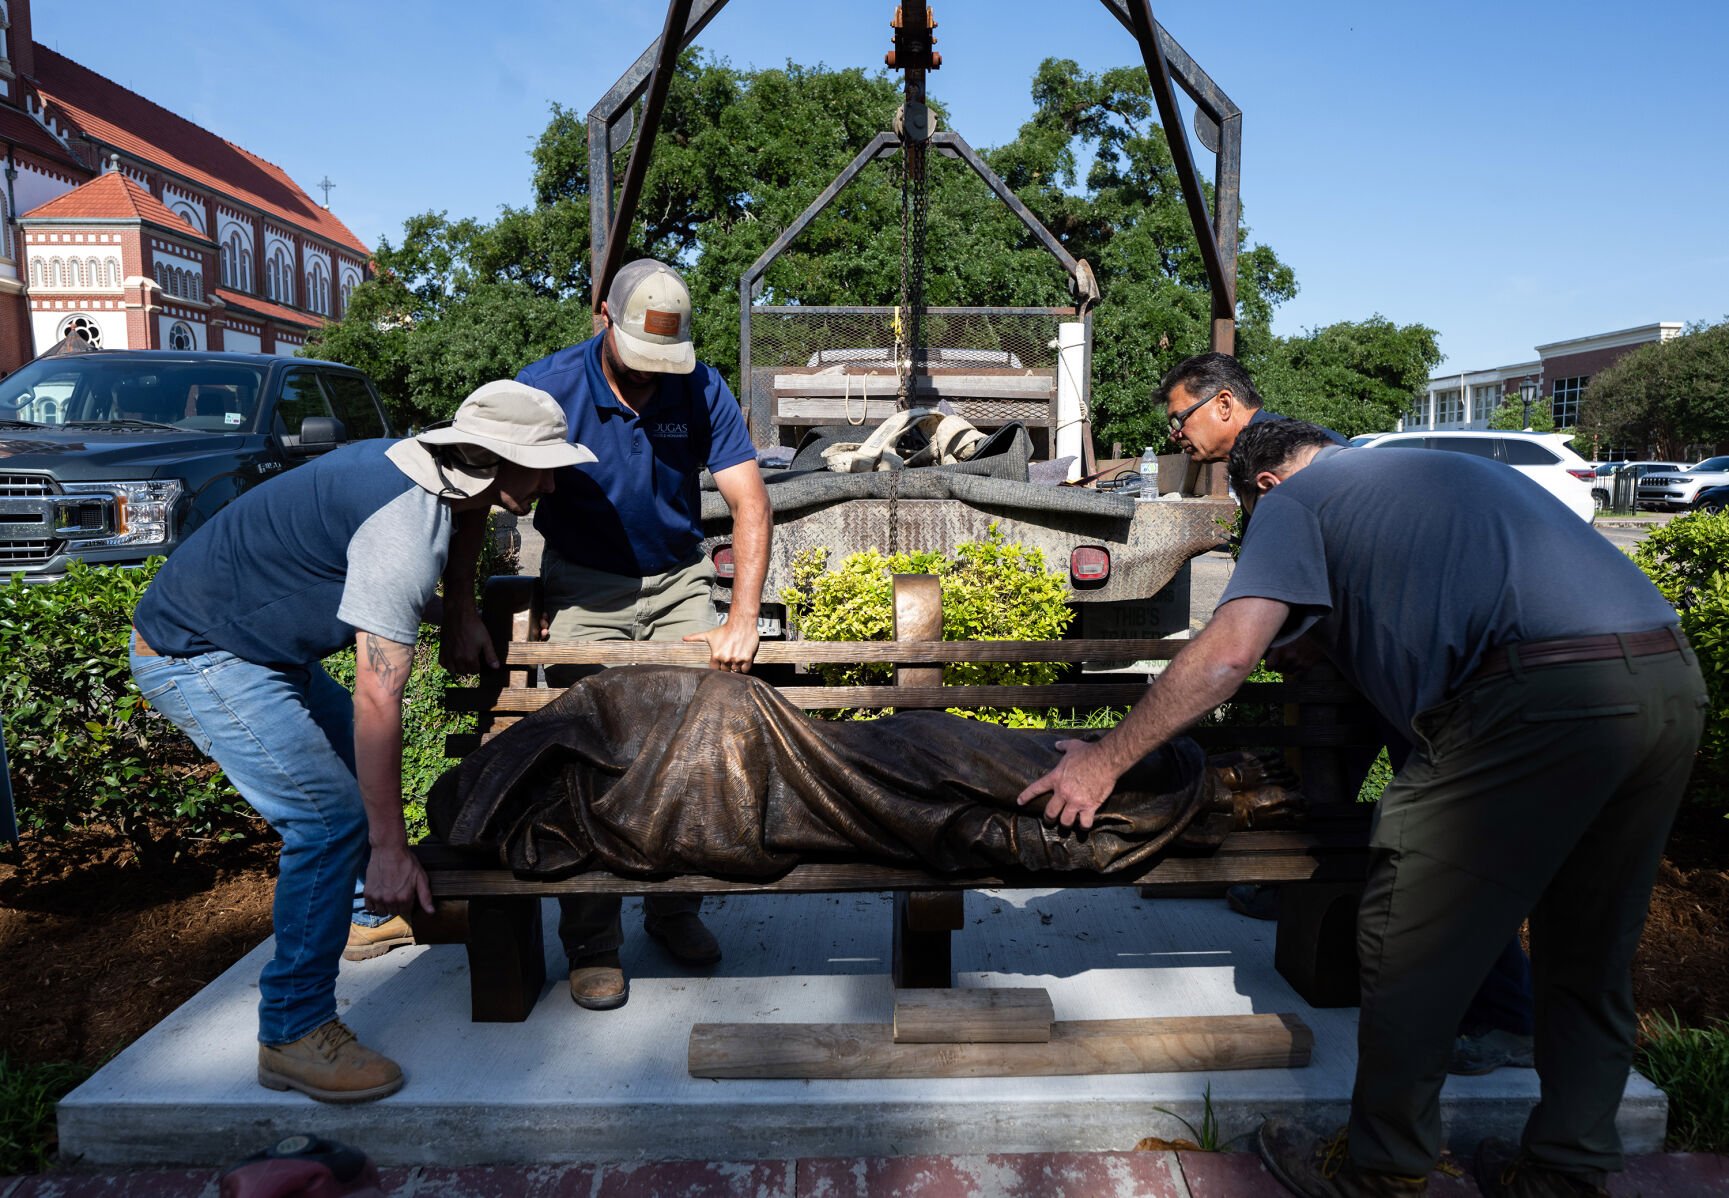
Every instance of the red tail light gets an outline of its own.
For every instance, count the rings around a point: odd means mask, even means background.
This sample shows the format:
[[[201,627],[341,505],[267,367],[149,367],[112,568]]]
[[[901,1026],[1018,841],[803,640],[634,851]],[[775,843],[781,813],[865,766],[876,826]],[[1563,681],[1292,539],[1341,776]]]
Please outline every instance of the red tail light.
[[[735,568],[733,550],[730,545],[718,545],[712,550],[711,558],[717,578],[732,579],[735,575]]]
[[[1109,578],[1111,562],[1108,550],[1102,547],[1086,546],[1076,548],[1071,552],[1070,571],[1072,583],[1077,586],[1101,584]]]
[[[1594,469],[1588,468],[1567,468],[1567,472],[1574,477],[1588,483],[1593,482],[1597,477]]]

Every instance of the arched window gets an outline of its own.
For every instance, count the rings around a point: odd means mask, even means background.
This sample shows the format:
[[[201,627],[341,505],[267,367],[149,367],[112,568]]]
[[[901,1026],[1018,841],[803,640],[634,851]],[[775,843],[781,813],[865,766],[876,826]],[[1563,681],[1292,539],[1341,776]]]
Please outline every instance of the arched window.
[[[183,201],[175,202],[172,210],[196,230],[202,232],[202,218],[191,205]]]
[[[237,277],[237,286],[242,290],[251,291],[255,287],[251,254],[249,249],[242,248],[240,255],[240,265]]]
[[[48,286],[58,287],[63,285],[63,261],[59,257],[55,257],[50,260],[48,270]]]
[[[190,298],[201,303],[204,298],[202,287],[203,277],[202,272],[194,272],[189,276],[190,290]]]
[[[70,333],[74,333],[92,349],[100,349],[102,345],[101,330],[93,319],[83,314],[75,314],[62,321],[58,329],[57,338],[62,340]]]
[[[346,312],[350,304],[351,296],[355,283],[354,275],[343,274],[340,292],[340,300],[342,312]]]
[[[219,271],[222,285],[226,287],[234,287],[230,246],[225,243],[219,249]]]
[[[196,343],[194,335],[190,327],[184,322],[174,322],[169,331],[168,348],[175,350],[192,350],[196,348]]]
[[[29,263],[29,276],[30,284],[34,286],[42,286],[42,264],[40,259],[32,259]]]
[[[290,306],[295,305],[295,276],[291,258],[284,246],[279,244],[271,250],[271,263],[277,279],[277,291],[274,297],[280,303]]]
[[[93,287],[97,285],[99,280],[98,265],[94,257],[80,261],[80,286]]]
[[[118,259],[109,259],[107,267],[109,286],[119,288],[122,284],[121,266]]]
[[[265,278],[265,295],[267,299],[273,300],[277,299],[278,283],[278,265],[275,258],[271,257],[267,264]]]

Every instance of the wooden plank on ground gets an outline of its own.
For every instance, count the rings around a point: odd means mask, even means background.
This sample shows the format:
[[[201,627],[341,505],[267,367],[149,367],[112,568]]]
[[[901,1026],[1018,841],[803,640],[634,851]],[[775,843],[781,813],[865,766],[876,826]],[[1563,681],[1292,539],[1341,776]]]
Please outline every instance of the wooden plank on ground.
[[[1049,1041],[1055,1013],[1048,991],[1043,988],[988,988],[984,989],[924,989],[896,991],[892,1038],[896,1044],[1001,1043],[1043,1043]]]
[[[1269,1014],[1056,1022],[1047,1043],[896,1044],[886,1024],[695,1024],[689,1040],[688,1069],[693,1077],[810,1079],[1052,1076],[1304,1067],[1309,1063],[1313,1034],[1295,1015]]]

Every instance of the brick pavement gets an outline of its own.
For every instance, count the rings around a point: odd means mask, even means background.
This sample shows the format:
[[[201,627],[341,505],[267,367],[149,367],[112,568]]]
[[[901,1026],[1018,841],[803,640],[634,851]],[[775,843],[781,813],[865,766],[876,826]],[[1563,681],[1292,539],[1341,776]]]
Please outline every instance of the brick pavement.
[[[1280,1198],[1285,1192],[1250,1153],[1111,1152],[800,1159],[747,1162],[661,1162],[443,1168],[398,1168],[381,1171],[385,1191],[393,1198],[1233,1198]],[[217,1198],[217,1173],[209,1170],[132,1170],[101,1173],[58,1172],[34,1177],[0,1179],[0,1198]],[[1618,1198],[1729,1198],[1729,1155],[1663,1154],[1633,1158],[1609,1188]],[[1470,1180],[1436,1173],[1429,1190],[1433,1198],[1464,1198],[1479,1192]]]

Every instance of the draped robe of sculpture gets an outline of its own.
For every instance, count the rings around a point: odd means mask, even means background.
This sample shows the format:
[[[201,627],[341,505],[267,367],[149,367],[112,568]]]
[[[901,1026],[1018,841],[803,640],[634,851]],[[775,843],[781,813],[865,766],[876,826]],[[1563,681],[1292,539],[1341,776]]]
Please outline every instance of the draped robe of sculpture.
[[[1278,788],[1232,789],[1193,741],[1177,738],[1130,769],[1085,834],[1040,819],[1043,801],[1017,808],[1014,796],[1061,760],[1056,743],[1077,733],[1016,730],[938,712],[907,712],[869,721],[815,721],[768,685],[747,675],[666,665],[607,669],[571,687],[549,705],[498,735],[443,777],[428,798],[428,819],[439,838],[525,875],[551,878],[593,868],[635,875],[703,874],[744,879],[771,878],[804,861],[861,861],[956,872],[998,869],[1115,871],[1143,868],[1164,851],[1203,852],[1254,819],[1253,805],[1284,810],[1292,796]]]

